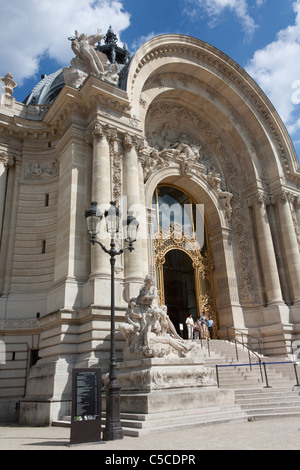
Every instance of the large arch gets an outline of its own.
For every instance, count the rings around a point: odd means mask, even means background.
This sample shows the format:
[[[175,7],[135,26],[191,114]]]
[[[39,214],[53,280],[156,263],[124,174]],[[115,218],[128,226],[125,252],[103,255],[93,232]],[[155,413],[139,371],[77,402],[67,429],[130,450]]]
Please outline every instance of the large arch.
[[[289,175],[295,173],[298,167],[298,161],[290,138],[278,114],[264,93],[245,71],[230,58],[212,46],[200,40],[182,35],[163,35],[150,40],[139,49],[132,60],[127,81],[127,91],[133,107],[133,114],[140,120],[143,130],[146,131],[146,118],[150,108],[155,101],[171,95],[193,108],[205,108],[205,115],[214,120],[217,128],[219,115],[223,124],[217,136],[234,140],[240,139],[244,147],[243,151],[239,151],[239,160],[248,167],[250,162],[256,175],[272,188],[284,174]]]
[[[260,215],[255,212],[253,204],[264,202],[270,218],[274,217],[270,203],[281,187],[284,180],[292,182],[299,181],[298,162],[292,142],[276,110],[260,88],[242,68],[222,52],[200,40],[180,35],[164,35],[150,40],[137,51],[130,65],[127,83],[127,92],[132,105],[132,113],[149,147],[160,151],[184,137],[190,146],[195,145],[201,151],[196,167],[177,164],[169,157],[163,164],[152,166],[146,180],[146,202],[147,208],[156,184],[163,182],[172,182],[192,193],[197,201],[202,198],[207,206],[209,234],[218,271],[216,281],[217,291],[223,293],[218,299],[218,307],[226,326],[245,327],[254,331],[263,324],[281,323],[281,308],[285,309],[281,293],[276,298],[281,306],[275,315],[265,312],[267,291],[270,300],[281,288],[268,285],[264,271],[264,248],[258,247]],[[273,235],[267,234],[271,247],[276,236],[276,220],[273,224]],[[274,253],[270,253],[269,264],[274,266]],[[274,285],[279,282],[274,278]],[[287,271],[283,277],[287,278]]]

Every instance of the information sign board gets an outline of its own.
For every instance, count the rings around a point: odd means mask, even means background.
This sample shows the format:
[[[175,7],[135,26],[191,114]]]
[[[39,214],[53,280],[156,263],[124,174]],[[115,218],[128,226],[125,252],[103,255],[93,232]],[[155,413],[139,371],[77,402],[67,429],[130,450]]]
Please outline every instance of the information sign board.
[[[101,370],[94,368],[87,368],[83,369],[73,369],[72,376],[72,403],[71,426],[70,444],[76,444],[101,441]]]

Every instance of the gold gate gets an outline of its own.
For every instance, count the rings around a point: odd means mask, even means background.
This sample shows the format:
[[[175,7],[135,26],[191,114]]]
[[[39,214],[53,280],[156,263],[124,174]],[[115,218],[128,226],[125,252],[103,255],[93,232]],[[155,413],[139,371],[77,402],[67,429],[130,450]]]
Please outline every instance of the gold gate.
[[[171,224],[170,229],[163,232],[159,229],[154,238],[155,258],[155,263],[157,272],[158,286],[161,304],[165,304],[164,281],[164,272],[163,268],[166,254],[171,250],[180,250],[184,252],[191,258],[194,270],[196,294],[197,303],[198,317],[203,313],[207,316],[212,315],[216,327],[217,321],[217,317],[214,297],[212,273],[214,268],[212,256],[210,249],[208,248],[201,250],[196,237],[191,238],[186,236],[182,228],[179,224]]]

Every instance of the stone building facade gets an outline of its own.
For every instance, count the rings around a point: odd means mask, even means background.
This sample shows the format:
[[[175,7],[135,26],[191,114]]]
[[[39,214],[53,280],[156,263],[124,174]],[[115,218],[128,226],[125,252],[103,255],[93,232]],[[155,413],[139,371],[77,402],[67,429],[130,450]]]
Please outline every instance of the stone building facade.
[[[77,34],[71,40],[75,56],[70,65],[42,79],[22,104],[13,98],[14,79],[8,74],[2,78],[3,88],[0,106],[0,220],[1,240],[0,263],[0,338],[3,351],[0,369],[0,419],[45,425],[69,411],[72,368],[99,365],[104,371],[108,369],[110,334],[110,268],[108,256],[98,247],[89,243],[83,214],[93,200],[104,210],[112,199],[132,210],[140,222],[140,233],[133,252],[119,256],[116,268],[116,324],[123,321],[129,299],[136,295],[147,273],[155,278],[161,298],[179,331],[189,311],[195,318],[203,312],[214,315],[216,335],[222,339],[230,328],[261,338],[267,355],[286,356],[290,354],[292,342],[300,338],[300,173],[298,159],[287,131],[276,111],[261,89],[239,65],[211,45],[190,37],[170,34],[150,39],[131,57],[126,49],[119,46],[111,30],[105,35],[88,36]],[[192,211],[200,204],[204,207],[204,242],[200,249],[194,238],[195,230],[188,234],[173,222],[171,230],[164,232],[159,223],[160,203],[170,201],[190,204]],[[117,354],[121,361],[124,338],[117,333]]]

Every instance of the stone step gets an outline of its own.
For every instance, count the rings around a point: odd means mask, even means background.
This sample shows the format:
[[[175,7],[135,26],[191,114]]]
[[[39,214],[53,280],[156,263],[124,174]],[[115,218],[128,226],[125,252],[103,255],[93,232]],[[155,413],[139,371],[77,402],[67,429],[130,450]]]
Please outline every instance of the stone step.
[[[244,395],[236,395],[235,403],[240,404],[251,402],[252,403],[268,402],[281,401],[288,401],[292,400],[299,401],[300,403],[300,398],[299,396],[292,393],[290,394],[268,394],[266,395],[260,394],[260,396],[255,394],[251,395],[250,394]]]
[[[261,413],[257,413],[253,416],[250,412],[249,414],[249,418],[247,419],[251,420],[252,418],[257,421],[258,420],[276,419],[283,418],[296,417],[300,418],[300,412],[297,412],[293,410],[290,412],[283,412],[281,411],[277,412]]]
[[[142,413],[126,413],[122,412],[120,416],[124,419],[132,419],[144,421],[150,421],[159,419],[159,420],[167,418],[171,418],[182,417],[183,413],[184,416],[189,418],[194,416],[196,414],[207,415],[213,413],[218,413],[223,411],[229,412],[236,411],[239,407],[234,404],[230,405],[225,405],[221,407],[220,406],[216,407],[210,407],[204,408],[206,407],[196,409],[194,408],[190,409],[186,409],[182,411],[177,410],[155,413],[146,414]]]
[[[188,429],[192,426],[205,426],[217,424],[234,423],[239,422],[243,422],[248,420],[247,414],[238,415],[232,416],[226,416],[224,413],[222,416],[218,417],[211,416],[210,418],[206,417],[199,418],[192,423],[188,421],[179,423],[177,422],[169,422],[167,425],[154,427],[144,428],[139,429],[135,428],[123,427],[124,435],[135,437],[139,437],[143,435],[158,432],[165,432],[177,430],[181,430]]]
[[[262,394],[266,395],[267,394],[277,395],[277,396],[289,394],[291,393],[300,395],[300,388],[288,385],[288,386],[272,388],[273,389],[258,388],[253,390],[252,388],[250,389],[244,388],[246,389],[235,390],[235,395],[238,396],[248,395],[257,396],[261,396]]]
[[[260,409],[260,407],[266,408],[276,408],[283,409],[284,407],[288,408],[293,407],[296,411],[300,411],[300,401],[295,401],[291,399],[292,400],[286,401],[280,401],[274,400],[270,401],[268,400],[264,400],[257,402],[242,403],[239,401],[237,401],[237,404],[241,406],[241,408],[245,410],[254,409]]]
[[[277,415],[288,414],[290,415],[294,413],[298,415],[299,413],[300,415],[300,407],[287,407],[287,406],[283,408],[278,407],[268,408],[267,409],[263,407],[263,408],[248,409],[248,414],[253,416],[260,415],[260,416],[267,415]]]
[[[237,422],[246,421],[248,418],[247,412],[237,405],[227,405],[223,407],[202,408],[191,410],[165,412],[161,412],[152,414],[132,413],[121,413],[121,424],[125,435],[134,437],[138,437],[145,434],[186,428],[192,426],[204,425],[220,423]],[[54,421],[51,426],[71,427],[71,416],[64,416],[61,420]],[[105,428],[105,413],[103,413],[102,428]]]
[[[161,413],[156,413],[151,415],[137,416],[134,414],[127,414],[126,418],[121,412],[121,421],[124,426],[143,428],[164,427],[175,424],[190,424],[190,425],[204,421],[218,420],[223,418],[228,419],[232,418],[235,419],[239,416],[245,418],[246,414],[238,405],[235,406],[225,407],[214,407],[206,409],[200,409],[194,410],[193,414],[183,411],[179,412]]]

